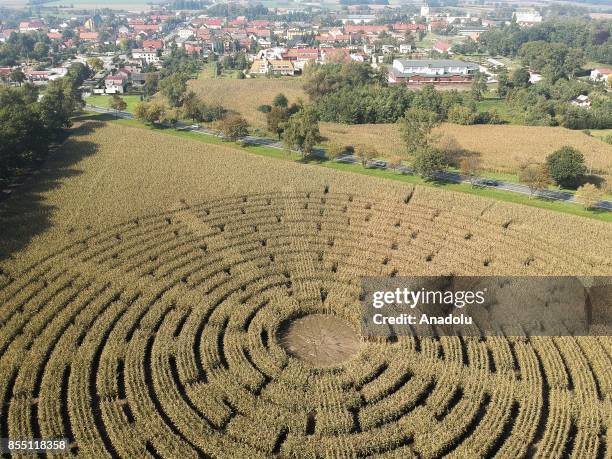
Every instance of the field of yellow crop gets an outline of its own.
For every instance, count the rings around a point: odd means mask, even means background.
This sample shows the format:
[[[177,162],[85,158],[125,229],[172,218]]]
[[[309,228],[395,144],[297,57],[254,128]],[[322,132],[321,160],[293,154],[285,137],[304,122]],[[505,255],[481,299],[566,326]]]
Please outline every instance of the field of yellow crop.
[[[459,146],[466,151],[479,153],[484,167],[488,170],[498,172],[515,172],[522,161],[532,160],[543,161],[548,154],[565,145],[574,146],[584,153],[587,165],[593,164],[593,170],[609,176],[612,170],[612,146],[596,138],[588,136],[581,132],[558,127],[540,127],[505,125],[494,126],[486,125],[464,126],[446,123],[438,127],[438,133],[444,138],[453,138]],[[322,123],[321,132],[328,139],[347,145],[365,144],[374,147],[383,155],[393,156],[399,154],[404,150],[397,126],[393,124],[373,125],[346,125],[334,123]]]
[[[605,177],[612,177],[612,146],[595,137],[590,137],[581,132],[558,127],[519,126],[513,125],[486,125],[464,126],[446,123],[439,128],[439,133],[446,139],[452,138],[464,151],[480,153],[486,171],[514,173],[522,162],[529,160],[543,161],[546,156],[555,150],[566,145],[574,146],[583,152],[588,166]],[[302,89],[302,81],[298,79],[275,79],[261,78],[240,80],[239,79],[202,79],[190,81],[190,85],[206,102],[220,104],[243,115],[252,126],[265,129],[265,115],[257,110],[258,105],[270,104],[274,96],[280,92],[284,93],[292,104],[300,98],[306,102],[308,98]],[[329,140],[348,145],[364,144],[374,147],[384,156],[396,156],[404,150],[396,124],[360,125],[347,125],[335,123],[321,123],[321,133]]]
[[[242,114],[252,126],[262,128],[266,127],[265,115],[257,110],[258,105],[271,104],[275,95],[282,92],[288,98],[290,103],[297,102],[299,98],[307,102],[307,95],[303,92],[301,79],[295,78],[273,78],[257,77],[259,78],[241,80],[235,79],[201,79],[189,81],[189,85],[206,103],[215,104],[220,104],[229,109]]]
[[[360,278],[365,275],[396,276],[423,274],[612,274],[612,225],[578,217],[254,155],[223,146],[216,146],[116,124],[90,122],[77,128],[38,174],[0,205],[0,438],[67,438],[70,453],[86,457],[423,457],[608,457],[612,448],[610,426],[612,395],[612,337],[504,338],[451,337],[368,341],[360,336]],[[320,343],[286,330],[287,322],[307,327],[333,322]],[[324,361],[300,358],[292,343],[322,353],[336,331],[342,339]]]

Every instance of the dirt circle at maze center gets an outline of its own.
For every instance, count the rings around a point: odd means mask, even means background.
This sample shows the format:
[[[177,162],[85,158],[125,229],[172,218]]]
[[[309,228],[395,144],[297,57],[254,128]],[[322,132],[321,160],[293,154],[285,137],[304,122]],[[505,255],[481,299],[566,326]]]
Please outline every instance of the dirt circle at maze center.
[[[341,363],[351,358],[360,348],[359,336],[353,328],[344,321],[332,315],[314,314],[293,320],[286,326],[286,330],[281,331],[280,343],[292,355],[316,367],[326,367]]]
[[[532,240],[510,226],[478,220],[455,211],[446,213],[411,202],[411,194],[382,202],[363,195],[330,192],[327,188],[313,191],[234,196],[133,219],[78,240],[0,284],[1,321],[0,346],[0,438],[69,438],[71,453],[86,457],[360,457],[386,455],[390,457],[492,457],[560,457],[565,450],[580,457],[597,457],[610,451],[607,419],[612,395],[611,339],[607,338],[465,338],[453,337],[359,341],[359,350],[350,358],[326,368],[290,355],[280,339],[283,324],[295,317],[333,316],[357,331],[360,318],[359,295],[362,275],[405,275],[414,270],[475,270],[481,274],[496,266],[539,272],[549,263],[587,263],[586,258],[544,243],[531,247],[527,265],[524,251],[514,249]],[[507,247],[493,257],[473,248],[477,244]]]

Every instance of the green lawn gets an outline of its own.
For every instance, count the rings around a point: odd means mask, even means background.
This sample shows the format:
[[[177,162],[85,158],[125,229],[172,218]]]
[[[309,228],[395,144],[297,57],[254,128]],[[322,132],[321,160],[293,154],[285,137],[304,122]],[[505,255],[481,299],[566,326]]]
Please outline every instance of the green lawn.
[[[112,95],[93,95],[85,98],[85,102],[89,104],[104,107],[110,108],[110,103],[112,99]],[[120,97],[127,103],[127,107],[125,111],[133,112],[136,104],[141,101],[141,95],[124,95]]]
[[[166,135],[187,138],[209,144],[224,144],[254,154],[290,161],[312,164],[339,170],[421,185],[439,188],[481,196],[489,198],[567,213],[612,223],[612,212],[600,210],[586,210],[576,204],[533,198],[526,195],[498,190],[485,187],[473,187],[469,184],[461,183],[437,182],[427,181],[416,175],[406,175],[393,171],[377,169],[369,169],[356,164],[345,164],[318,158],[304,158],[297,153],[285,151],[264,146],[242,146],[233,142],[226,142],[215,136],[205,135],[187,131],[178,131],[174,129],[147,126],[136,120],[116,119],[110,114],[89,113],[74,118],[75,121],[90,119],[113,122],[144,129],[154,130]]]
[[[522,124],[520,120],[512,111],[505,100],[497,97],[492,93],[487,93],[482,101],[477,102],[477,106],[479,111],[487,111],[496,110],[502,119],[506,122],[510,124]]]

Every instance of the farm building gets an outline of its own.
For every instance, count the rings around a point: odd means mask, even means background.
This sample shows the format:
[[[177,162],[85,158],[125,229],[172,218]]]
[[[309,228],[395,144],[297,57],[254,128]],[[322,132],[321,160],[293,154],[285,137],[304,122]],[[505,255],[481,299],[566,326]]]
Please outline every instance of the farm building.
[[[433,60],[429,59],[421,60],[394,59],[392,68],[389,73],[388,82],[393,83],[418,84],[432,83],[437,84],[470,82],[479,68],[477,64],[456,60]]]

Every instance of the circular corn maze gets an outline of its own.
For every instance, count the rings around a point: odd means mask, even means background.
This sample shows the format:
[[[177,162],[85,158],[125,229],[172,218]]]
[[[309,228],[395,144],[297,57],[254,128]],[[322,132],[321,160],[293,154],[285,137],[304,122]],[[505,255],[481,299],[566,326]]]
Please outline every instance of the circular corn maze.
[[[609,337],[519,338],[403,338],[387,341],[362,339],[358,336],[360,276],[499,272],[543,273],[548,269],[590,269],[589,260],[501,224],[415,204],[410,195],[381,201],[324,189],[308,193],[279,193],[227,198],[196,205],[185,204],[164,214],[144,216],[78,240],[16,275],[0,274],[0,438],[68,438],[71,454],[86,457],[366,457],[586,457],[609,457],[612,392],[612,341]],[[314,325],[324,322],[326,327],[317,333]]]

